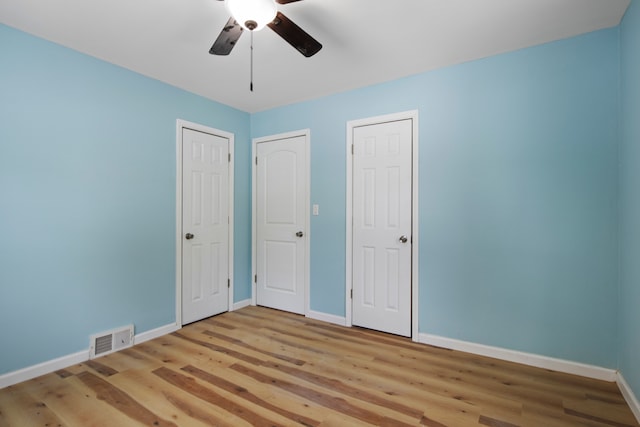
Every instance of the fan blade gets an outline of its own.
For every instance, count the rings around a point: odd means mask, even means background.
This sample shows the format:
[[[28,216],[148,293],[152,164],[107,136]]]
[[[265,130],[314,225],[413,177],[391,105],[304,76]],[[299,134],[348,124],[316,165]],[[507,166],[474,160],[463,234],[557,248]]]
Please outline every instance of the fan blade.
[[[277,12],[276,18],[272,22],[267,25],[274,31],[306,57],[314,56],[323,46],[307,33],[280,12]]]
[[[294,2],[300,1],[302,0],[276,0],[277,3],[282,4],[286,4]]]
[[[243,28],[237,23],[233,17],[231,17],[226,24],[216,40],[209,51],[210,54],[221,55],[228,55],[231,51],[242,34]]]

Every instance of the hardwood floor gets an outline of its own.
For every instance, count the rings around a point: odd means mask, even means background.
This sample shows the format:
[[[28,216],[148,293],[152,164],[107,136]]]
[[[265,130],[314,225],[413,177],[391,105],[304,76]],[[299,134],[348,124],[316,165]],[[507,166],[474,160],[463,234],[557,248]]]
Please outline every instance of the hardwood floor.
[[[345,328],[266,308],[248,307],[189,325],[177,332],[110,355],[0,390],[0,426],[279,426],[292,425],[315,426],[496,426],[639,426],[615,384],[578,377],[414,343],[407,339],[358,328]]]

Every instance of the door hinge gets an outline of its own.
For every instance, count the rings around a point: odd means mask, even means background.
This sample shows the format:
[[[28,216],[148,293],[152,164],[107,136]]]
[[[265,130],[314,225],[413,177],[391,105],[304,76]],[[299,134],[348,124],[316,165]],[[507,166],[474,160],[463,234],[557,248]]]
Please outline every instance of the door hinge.
[[[228,288],[230,288],[230,278],[228,278]]]
[[[258,274],[254,275],[254,283],[257,283],[257,275]]]
[[[354,144],[352,144],[351,147],[351,153],[353,156],[354,152]]]
[[[353,289],[351,289],[350,292],[350,298],[353,299]]]
[[[256,155],[255,160],[255,164],[258,165],[258,159]]]
[[[231,160],[231,155],[232,154],[228,153],[228,161],[230,164]]]

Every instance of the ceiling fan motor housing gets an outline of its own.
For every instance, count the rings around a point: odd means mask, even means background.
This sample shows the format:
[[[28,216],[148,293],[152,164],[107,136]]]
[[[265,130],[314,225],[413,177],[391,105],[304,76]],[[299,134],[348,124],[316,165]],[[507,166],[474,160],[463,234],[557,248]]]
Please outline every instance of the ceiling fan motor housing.
[[[229,12],[236,20],[241,25],[245,28],[251,31],[256,30],[260,30],[274,19],[277,13],[277,8],[275,0],[225,0],[225,5]]]
[[[276,2],[280,4],[287,4],[301,0],[224,0],[225,5],[231,16],[209,51],[212,55],[228,55],[236,44],[244,29],[250,30],[251,34],[265,26],[269,27],[304,56],[309,57],[314,55],[322,48],[321,44],[283,14],[277,10]]]

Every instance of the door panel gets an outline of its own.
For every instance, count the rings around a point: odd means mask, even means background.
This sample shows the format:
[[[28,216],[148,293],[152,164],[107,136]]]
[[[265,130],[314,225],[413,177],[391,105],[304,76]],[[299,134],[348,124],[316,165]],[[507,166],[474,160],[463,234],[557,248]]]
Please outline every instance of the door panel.
[[[352,324],[406,336],[411,336],[411,239],[412,147],[412,120],[401,120],[386,123],[357,127],[353,129],[354,154],[353,159],[353,252],[352,256],[353,276]]]
[[[264,255],[266,257],[264,265],[264,288],[270,291],[278,291],[295,294],[297,290],[296,266],[297,262],[296,250],[297,242],[265,241]]]
[[[229,139],[185,128],[183,132],[183,193],[182,288],[182,324],[190,323],[228,310],[228,256],[229,234],[228,202],[229,198]]]
[[[306,136],[300,136],[291,138],[256,143],[257,164],[256,169],[256,274],[256,299],[256,304],[302,314],[305,310],[305,257],[307,232],[306,227],[306,178]]]

